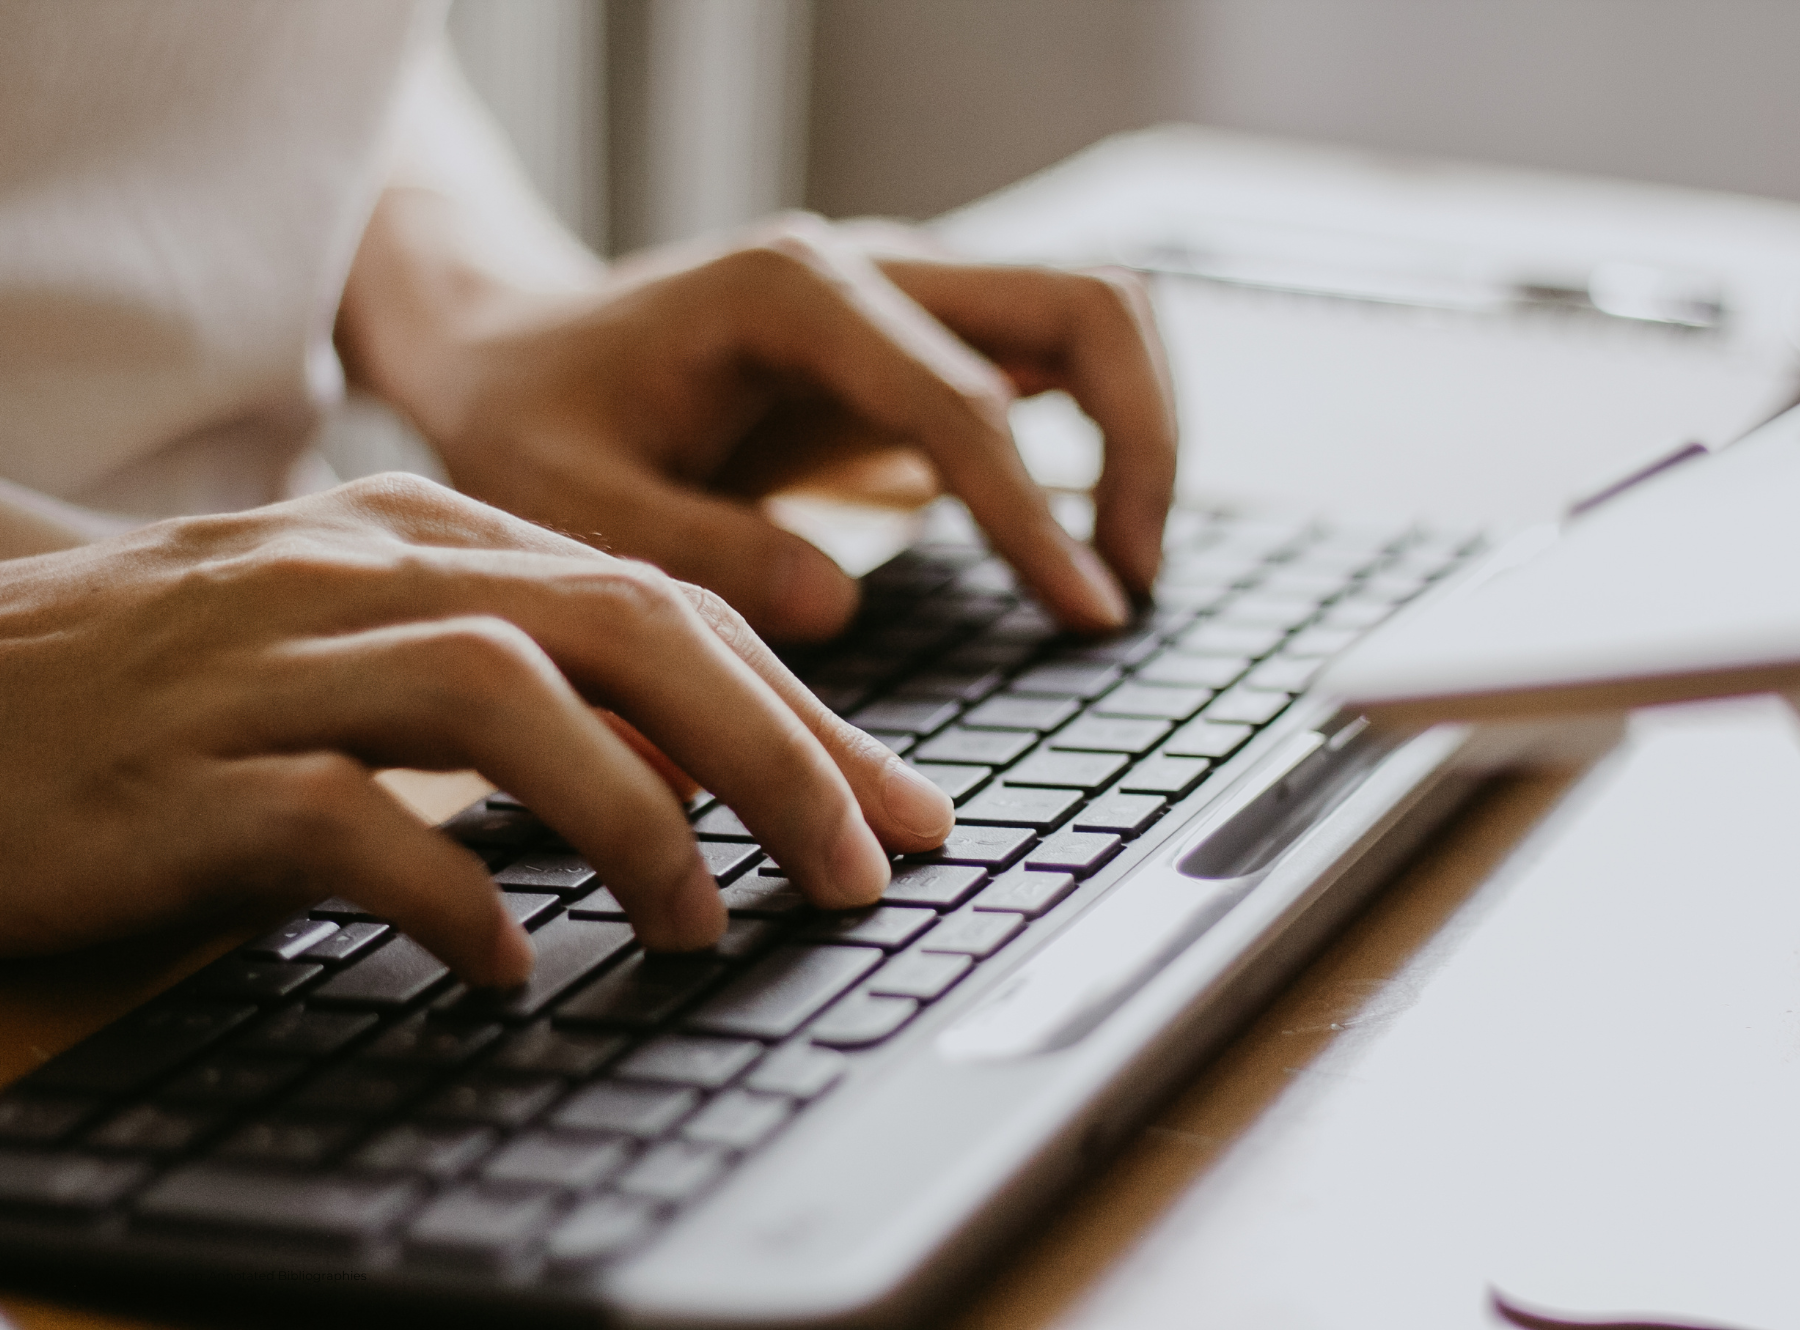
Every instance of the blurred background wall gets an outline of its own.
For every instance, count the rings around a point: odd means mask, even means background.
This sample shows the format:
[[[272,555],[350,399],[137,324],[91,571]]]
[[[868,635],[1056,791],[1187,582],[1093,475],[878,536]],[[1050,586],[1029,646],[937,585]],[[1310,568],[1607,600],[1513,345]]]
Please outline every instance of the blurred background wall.
[[[451,27],[466,68],[555,206],[590,243],[611,252],[736,224],[780,206],[804,204],[835,216],[873,212],[923,217],[966,202],[1118,130],[1171,120],[1527,165],[1603,173],[1800,199],[1800,83],[1790,70],[1800,39],[1800,7],[1789,0],[457,0]]]

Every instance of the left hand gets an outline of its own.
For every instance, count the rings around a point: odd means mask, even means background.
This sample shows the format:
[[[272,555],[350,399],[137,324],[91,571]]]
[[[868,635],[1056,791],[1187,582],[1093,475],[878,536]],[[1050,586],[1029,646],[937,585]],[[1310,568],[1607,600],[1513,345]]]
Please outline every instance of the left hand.
[[[451,203],[437,195],[404,189],[386,195],[364,239],[344,300],[339,334],[354,370],[409,414],[438,448],[460,489],[536,522],[654,564],[720,594],[769,637],[819,639],[841,630],[856,607],[856,585],[816,548],[770,523],[748,501],[850,461],[902,448],[922,453],[945,487],[965,500],[994,543],[1063,623],[1087,633],[1119,626],[1155,578],[1176,465],[1174,413],[1165,362],[1143,286],[1132,274],[968,265],[916,254],[874,258],[846,232],[809,216],[774,219],[731,247],[658,251],[620,264],[594,289],[551,296],[505,288],[457,249]],[[1024,468],[1011,437],[1006,410],[1016,396],[1062,387],[1098,422],[1107,441],[1092,548],[1066,535]]]

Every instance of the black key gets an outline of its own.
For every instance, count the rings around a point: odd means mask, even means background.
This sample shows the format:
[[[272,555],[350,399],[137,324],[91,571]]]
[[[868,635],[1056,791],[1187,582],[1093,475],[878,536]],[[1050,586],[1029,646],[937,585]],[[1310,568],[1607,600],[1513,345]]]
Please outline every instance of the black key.
[[[950,700],[970,704],[978,703],[1005,683],[1005,672],[995,669],[979,669],[957,670],[939,669],[917,673],[903,681],[897,691],[900,696]]]
[[[873,947],[839,946],[802,947],[792,946],[781,948],[735,979],[691,1014],[685,1022],[691,1028],[714,1033],[764,1039],[787,1038],[828,1003],[879,965],[883,952]]]
[[[921,950],[929,952],[950,952],[982,958],[990,955],[1023,930],[1025,923],[1023,915],[965,909],[948,917],[922,941]]]
[[[379,1007],[397,1007],[405,1005],[422,996],[448,977],[449,971],[438,959],[410,938],[399,936],[381,948],[339,971],[312,994],[312,1000],[323,1003]]]
[[[849,720],[860,728],[920,735],[932,733],[955,718],[961,706],[953,701],[930,698],[903,698],[895,697],[874,702],[864,706],[850,716]]]
[[[217,1111],[166,1106],[155,1104],[139,1104],[122,1111],[88,1134],[88,1143],[98,1148],[152,1154],[176,1154],[188,1151],[221,1121],[222,1114]]]
[[[693,823],[696,836],[708,838],[754,842],[758,839],[743,823],[735,811],[723,804],[715,804]]]
[[[1176,651],[1187,654],[1224,656],[1238,658],[1259,658],[1273,650],[1286,634],[1286,628],[1276,625],[1256,625],[1236,623],[1226,619],[1210,618],[1202,621],[1181,635],[1175,643]]]
[[[593,868],[580,856],[575,854],[538,852],[525,856],[494,875],[494,880],[502,889],[549,892],[564,896],[579,894],[593,882],[595,875]]]
[[[661,1036],[635,1050],[615,1067],[613,1075],[626,1080],[643,1080],[689,1085],[704,1089],[716,1089],[729,1082],[762,1056],[762,1045],[753,1040],[716,1038],[672,1034]]]
[[[906,857],[909,863],[950,863],[984,867],[994,871],[1006,867],[1022,854],[1034,838],[1029,830],[1008,826],[972,826],[958,825],[952,829],[942,846],[934,850]]]
[[[561,898],[555,894],[509,891],[502,893],[502,900],[507,910],[520,925],[528,929],[549,916],[560,907]]]
[[[865,983],[863,991],[877,996],[904,997],[927,1001],[940,997],[972,968],[974,961],[966,954],[919,952],[911,952],[893,958]]]
[[[992,768],[982,766],[930,763],[915,763],[914,767],[955,802],[959,802],[975,791],[992,776]]]
[[[1138,671],[1134,677],[1138,682],[1166,686],[1205,688],[1216,690],[1229,686],[1250,667],[1252,662],[1248,657],[1215,655],[1188,655],[1170,652],[1151,662]]]
[[[1193,715],[1212,695],[1211,690],[1147,684],[1133,682],[1121,685],[1093,706],[1093,715],[1150,718],[1178,721]]]
[[[1256,691],[1246,686],[1239,686],[1221,695],[1206,708],[1204,715],[1207,720],[1264,725],[1289,705],[1291,700],[1286,693]]]
[[[1013,730],[1046,731],[1053,730],[1074,716],[1081,707],[1073,698],[1032,697],[1003,694],[991,697],[963,717],[963,725],[971,727]]]
[[[442,830],[458,841],[471,846],[526,846],[544,839],[549,833],[541,821],[523,809],[500,808],[489,809],[485,800],[463,810],[441,825]]]
[[[102,1093],[126,1093],[192,1057],[258,1013],[255,1006],[160,1001],[134,1011],[47,1063],[28,1078],[31,1088],[86,1090]]]
[[[554,1019],[559,1023],[617,1025],[636,1027],[658,1024],[724,974],[727,967],[711,957],[647,957],[640,951],[557,1007]]]
[[[942,864],[910,864],[896,867],[882,899],[885,904],[926,906],[936,909],[954,908],[975,892],[986,879],[985,871],[974,867]]]
[[[1095,716],[1081,716],[1047,740],[1047,748],[1062,750],[1141,755],[1155,746],[1171,730],[1171,722],[1161,719],[1108,718]]]
[[[576,1207],[550,1234],[546,1246],[549,1272],[556,1277],[572,1276],[603,1260],[614,1257],[638,1245],[655,1231],[657,1208],[652,1202],[605,1194]]]
[[[357,1151],[350,1161],[352,1166],[365,1171],[422,1174],[439,1180],[460,1175],[488,1152],[495,1139],[494,1133],[485,1127],[430,1124],[403,1123],[380,1134]]]
[[[317,965],[227,955],[209,964],[184,983],[184,991],[211,997],[252,1001],[272,1001],[294,994],[324,972],[324,967]]]
[[[50,1144],[65,1137],[95,1113],[102,1100],[87,1096],[36,1094],[19,1090],[12,1090],[0,1095],[0,1142],[39,1144]]]
[[[504,791],[495,791],[487,796],[485,800],[485,806],[490,809],[525,810],[526,806],[520,799]]]
[[[978,895],[970,905],[977,911],[1009,912],[1036,918],[1061,901],[1074,889],[1076,882],[1074,875],[1065,871],[1043,871],[1015,868],[995,879],[992,885]]]
[[[904,756],[916,745],[917,737],[913,733],[876,730],[864,731],[898,756]]]
[[[1080,791],[1048,788],[1018,787],[1003,784],[989,787],[966,804],[958,813],[958,825],[951,835],[961,831],[973,831],[982,826],[1021,827],[1043,832],[1060,825],[1082,801]],[[947,839],[944,849],[948,852],[952,847]],[[942,857],[955,862],[947,852]]]
[[[517,1189],[493,1190],[466,1184],[439,1195],[424,1208],[411,1225],[405,1244],[406,1257],[415,1263],[492,1272],[505,1271],[520,1258],[528,1244],[549,1224],[554,1214],[552,1193],[544,1192],[521,1192]]]
[[[482,1169],[482,1176],[491,1181],[556,1187],[586,1192],[613,1177],[633,1155],[633,1144],[619,1137],[576,1133],[533,1132],[515,1139],[492,1157]]]
[[[843,1073],[847,1062],[841,1054],[802,1042],[789,1044],[775,1050],[753,1069],[745,1079],[745,1086],[751,1090],[803,1100],[815,1098],[836,1083]]]
[[[288,961],[294,960],[315,944],[338,931],[338,925],[330,920],[305,917],[290,921],[246,946],[245,951],[251,956],[269,960]]]
[[[587,1086],[568,1099],[554,1114],[553,1121],[557,1127],[579,1130],[610,1132],[645,1139],[658,1137],[684,1119],[700,1103],[700,1093],[690,1088],[605,1080]]]
[[[1113,664],[1056,660],[1033,666],[1014,679],[1008,691],[1014,694],[1040,695],[1052,697],[1090,699],[1097,697],[1118,682],[1122,676],[1121,671]]]
[[[237,1041],[233,1047],[238,1050],[309,1057],[325,1056],[336,1051],[375,1025],[379,1018],[367,1013],[323,1011],[292,1005],[277,1012]]]
[[[622,1052],[629,1042],[626,1036],[614,1034],[589,1034],[557,1029],[541,1022],[508,1038],[487,1065],[510,1070],[585,1079],[605,1063]]]
[[[151,1186],[137,1203],[138,1215],[146,1222],[237,1233],[259,1232],[303,1238],[311,1245],[347,1252],[359,1250],[397,1224],[419,1199],[416,1184],[408,1180],[361,1179],[244,1173],[208,1163],[178,1168]]]
[[[1060,832],[1047,837],[1027,854],[1024,865],[1029,869],[1070,872],[1079,878],[1089,875],[1118,853],[1122,843],[1119,836],[1105,833]]]
[[[502,1027],[493,1023],[467,1024],[428,1020],[426,1013],[418,1013],[388,1029],[362,1052],[361,1058],[378,1061],[390,1061],[452,1068],[466,1062],[500,1036]]]
[[[727,1155],[714,1147],[676,1140],[662,1142],[651,1149],[619,1179],[618,1187],[624,1193],[662,1202],[679,1202],[694,1196],[720,1177],[726,1169]]]
[[[232,1105],[248,1104],[268,1097],[295,1081],[308,1067],[307,1061],[297,1058],[226,1056],[211,1059],[183,1074],[161,1091],[160,1097],[168,1101]]]
[[[443,1010],[445,1016],[469,1019],[527,1020],[536,1015],[580,980],[627,952],[636,941],[628,924],[614,921],[594,921],[564,916],[548,922],[531,937],[538,959],[527,983],[512,990],[469,990]]]
[[[371,915],[360,906],[342,897],[332,897],[318,903],[308,912],[312,917],[347,922],[373,919]]]
[[[834,1047],[866,1047],[890,1037],[909,1021],[918,1009],[919,1003],[914,999],[876,996],[855,991],[829,1010],[809,1028],[809,1037],[821,1044]]]
[[[218,1147],[216,1154],[221,1159],[245,1164],[311,1167],[323,1163],[337,1153],[365,1128],[363,1123],[350,1119],[321,1117],[314,1115],[279,1113],[250,1123],[242,1127]]]
[[[761,847],[737,843],[714,841],[699,841],[698,846],[701,856],[709,871],[722,886],[732,881],[762,858]]]
[[[682,1126],[682,1135],[691,1141],[738,1151],[750,1150],[759,1145],[793,1116],[793,1105],[788,1099],[733,1089],[716,1096]]]
[[[936,922],[937,915],[932,910],[883,906],[870,909],[832,913],[815,919],[801,935],[804,941],[881,947],[886,950],[896,950],[908,944]]]
[[[841,716],[846,714],[860,706],[873,690],[871,686],[864,684],[835,684],[820,683],[808,685],[821,703],[829,710]]]
[[[1252,736],[1254,730],[1250,725],[1220,723],[1207,715],[1182,727],[1164,747],[1164,753],[1171,756],[1221,759],[1233,752]]]
[[[1155,794],[1170,799],[1182,797],[1194,788],[1212,765],[1206,760],[1157,755],[1142,762],[1123,777],[1117,787],[1121,793]]]
[[[1025,758],[1005,774],[1004,785],[1062,788],[1090,793],[1104,786],[1129,764],[1130,758],[1123,754],[1068,751],[1041,748]]]
[[[566,915],[573,919],[606,919],[621,920],[626,918],[626,911],[609,889],[602,887],[596,889],[569,908]]]
[[[146,1165],[138,1161],[99,1158],[80,1154],[28,1152],[0,1149],[0,1208],[91,1215],[114,1206],[138,1186],[149,1172]]]
[[[961,671],[1003,671],[1010,670],[1035,653],[1037,646],[1034,642],[990,640],[982,640],[962,647],[943,656],[938,663],[944,668]]]
[[[954,725],[913,750],[912,756],[916,762],[945,762],[1004,766],[1032,747],[1036,741],[1036,733],[996,730],[973,730]]]
[[[349,960],[362,952],[391,931],[390,925],[371,921],[345,922],[331,935],[316,943],[303,954],[303,959],[313,962],[332,964]]]
[[[755,916],[782,916],[804,908],[807,902],[803,894],[784,876],[749,875],[721,890],[721,900],[732,914]]]
[[[329,1070],[306,1085],[287,1102],[289,1107],[303,1111],[361,1117],[381,1116],[393,1111],[424,1089],[430,1073],[422,1068],[367,1063],[356,1061]]]
[[[1156,795],[1112,794],[1093,801],[1077,813],[1069,825],[1076,831],[1107,832],[1129,838],[1136,836],[1157,820],[1166,806],[1166,800]]]
[[[1002,641],[1013,640],[1032,643],[1042,642],[1059,634],[1062,628],[1047,611],[1035,604],[1025,603],[1013,608],[994,621],[983,636],[985,640]]]
[[[714,954],[727,961],[740,961],[747,960],[766,950],[787,930],[773,918],[729,918],[725,932],[712,948]]]
[[[1153,628],[1141,627],[1114,637],[1058,649],[1053,656],[1054,660],[1125,666],[1134,665],[1155,652],[1162,644],[1161,635]]]
[[[419,1111],[421,1116],[510,1127],[520,1126],[548,1107],[563,1091],[563,1082],[557,1078],[493,1072],[479,1072],[450,1085],[428,1100]]]

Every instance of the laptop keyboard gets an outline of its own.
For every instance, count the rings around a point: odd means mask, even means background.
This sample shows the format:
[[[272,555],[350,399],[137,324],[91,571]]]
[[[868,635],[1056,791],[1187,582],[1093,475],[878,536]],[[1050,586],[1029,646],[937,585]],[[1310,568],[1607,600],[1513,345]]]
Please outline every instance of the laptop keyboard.
[[[879,906],[840,914],[811,909],[729,808],[701,795],[690,806],[695,833],[731,912],[726,936],[708,953],[657,957],[638,950],[618,904],[584,861],[515,801],[500,793],[452,818],[447,831],[482,856],[538,949],[537,971],[519,991],[469,991],[423,948],[346,900],[327,900],[212,964],[0,1093],[0,1223],[45,1226],[99,1249],[128,1239],[197,1247],[248,1240],[347,1270],[429,1270],[510,1281],[577,1277],[639,1244],[827,1093],[859,1051],[876,1048],[1017,940],[1289,705],[1324,661],[1471,553],[1473,540],[1414,531],[1377,533],[1179,514],[1155,606],[1127,631],[1101,642],[1069,639],[1020,591],[1009,569],[962,530],[940,531],[869,575],[857,625],[840,641],[787,658],[827,704],[904,755],[957,802],[959,823],[942,849],[901,859]]]

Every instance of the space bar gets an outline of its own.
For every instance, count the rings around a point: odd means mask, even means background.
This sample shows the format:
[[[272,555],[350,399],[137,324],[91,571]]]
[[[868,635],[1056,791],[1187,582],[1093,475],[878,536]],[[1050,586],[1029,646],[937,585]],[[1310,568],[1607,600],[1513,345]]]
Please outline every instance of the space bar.
[[[285,1235],[333,1250],[353,1251],[382,1234],[408,1211],[419,1194],[415,1183],[401,1180],[310,1178],[241,1173],[209,1165],[195,1165],[175,1170],[149,1189],[137,1204],[138,1218],[152,1226],[165,1225],[221,1231],[250,1230],[265,1234]]]

